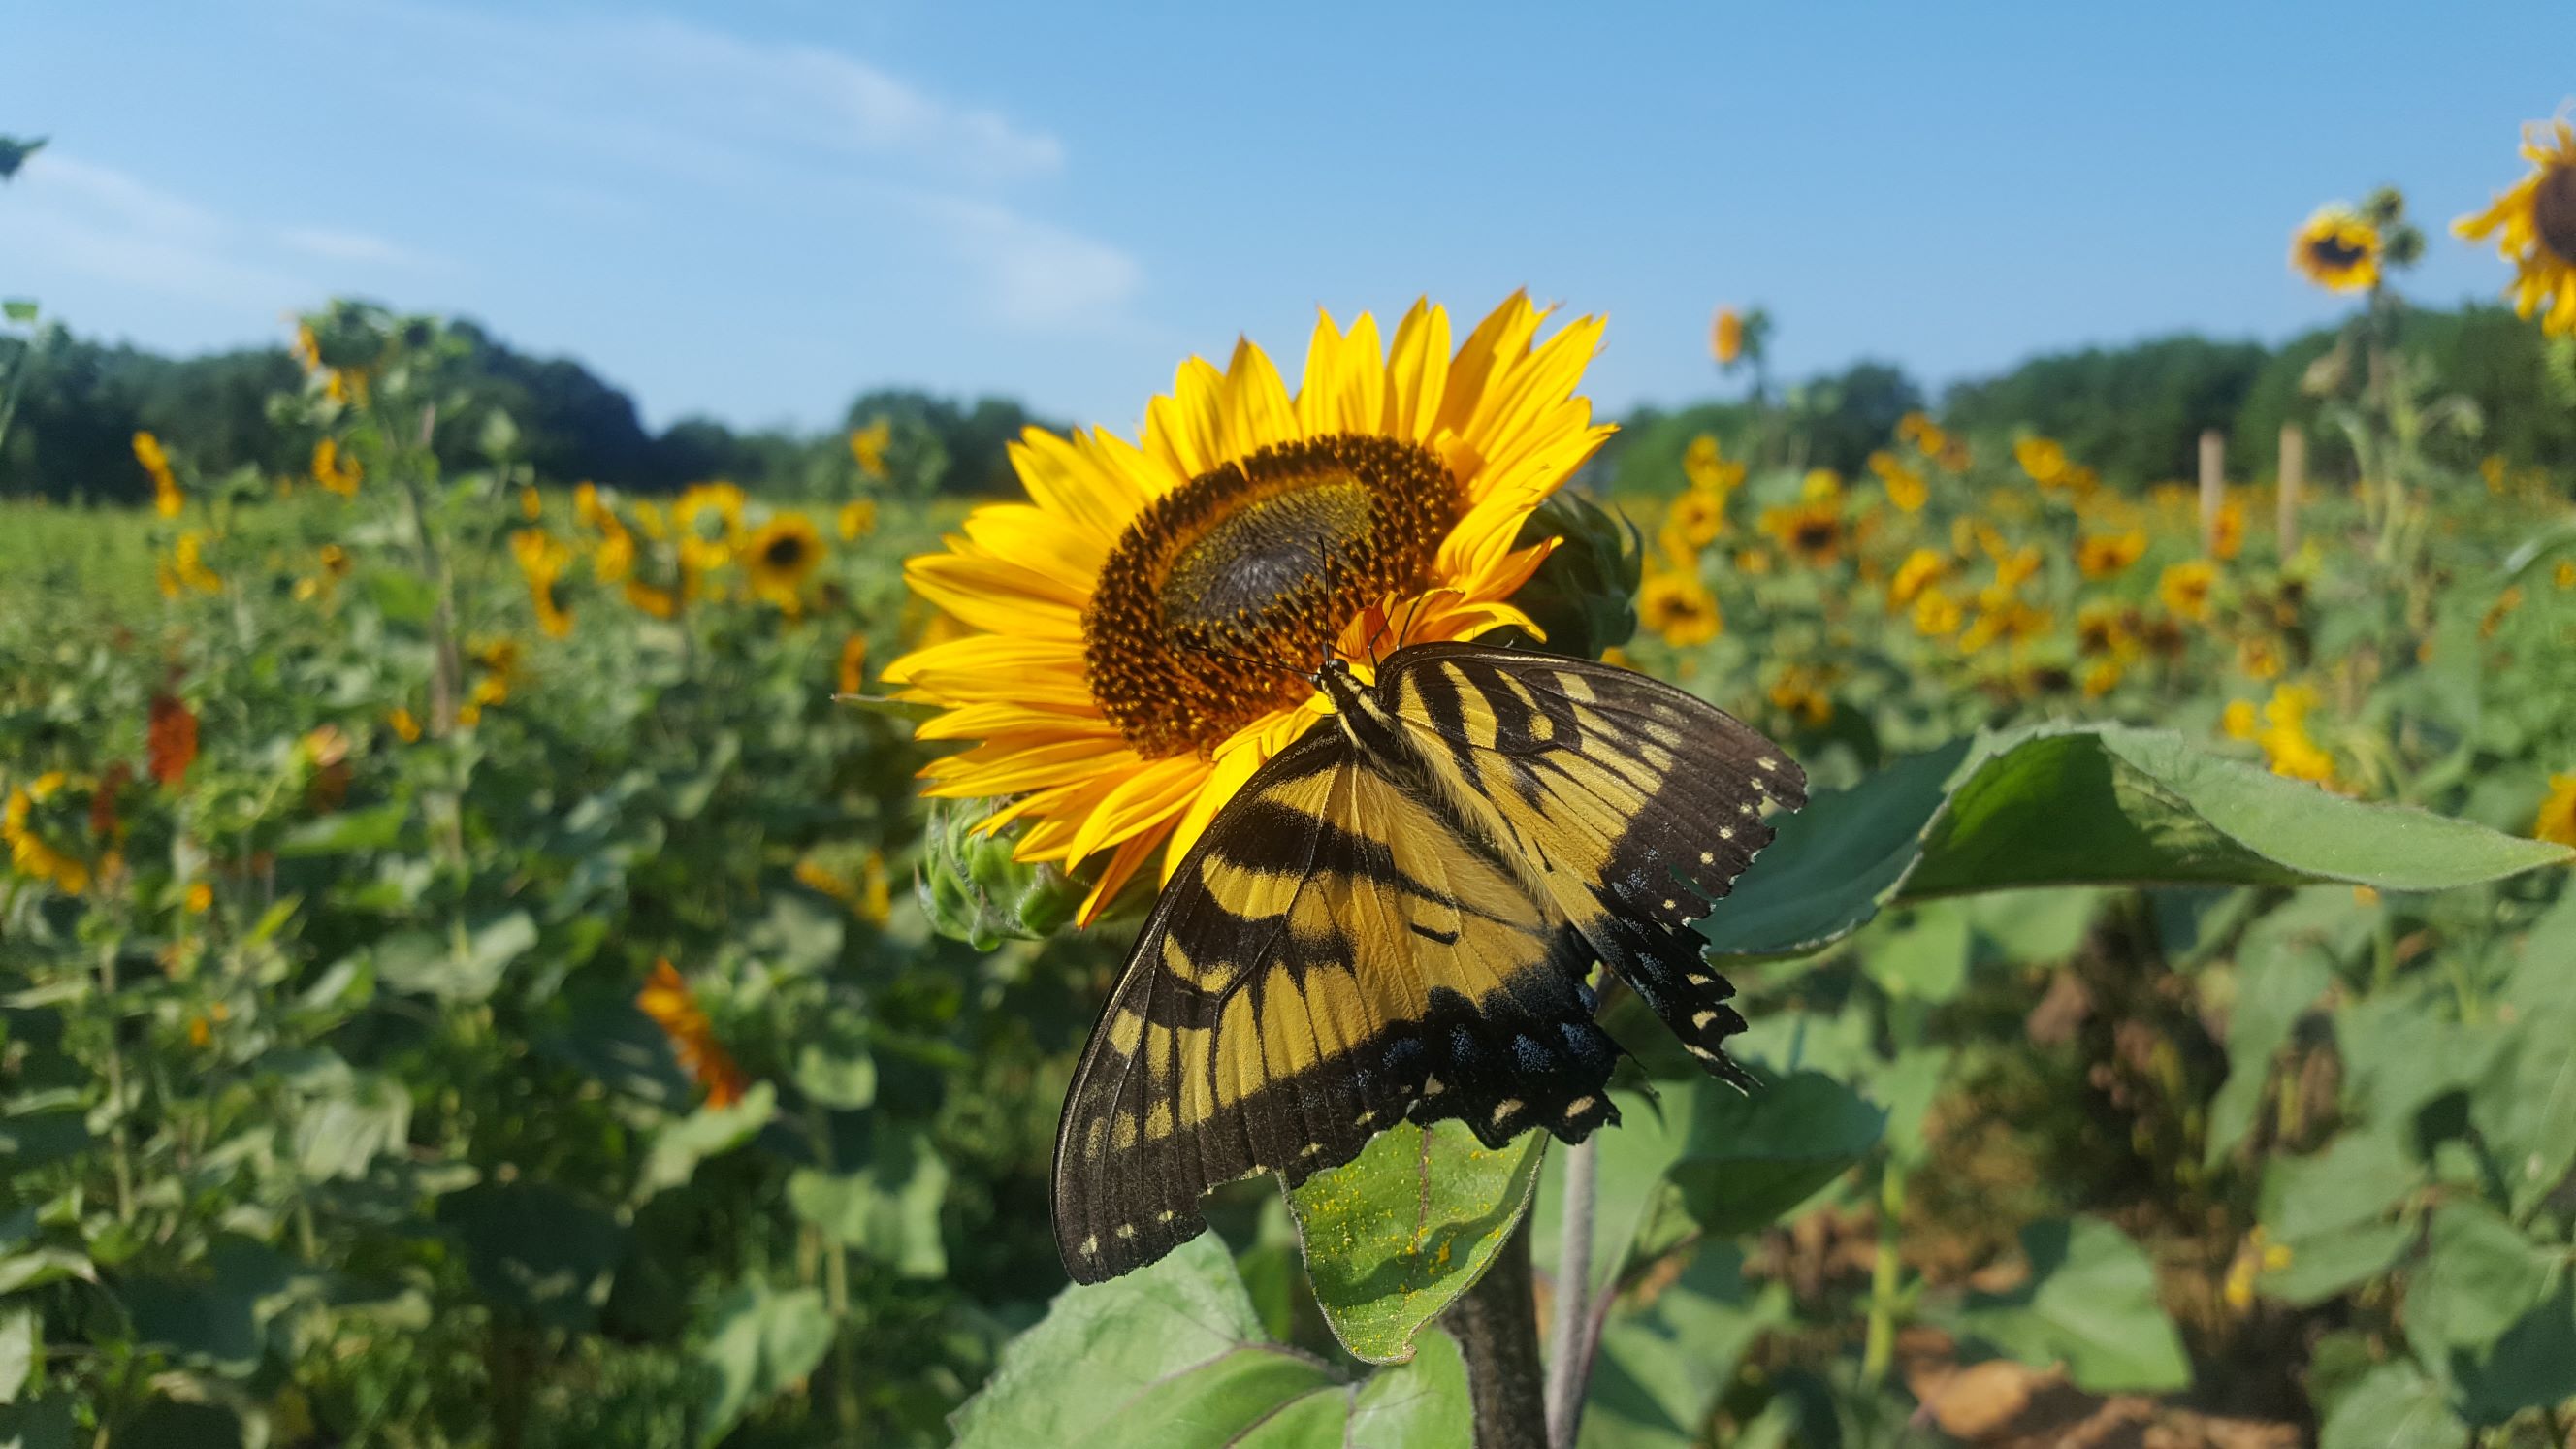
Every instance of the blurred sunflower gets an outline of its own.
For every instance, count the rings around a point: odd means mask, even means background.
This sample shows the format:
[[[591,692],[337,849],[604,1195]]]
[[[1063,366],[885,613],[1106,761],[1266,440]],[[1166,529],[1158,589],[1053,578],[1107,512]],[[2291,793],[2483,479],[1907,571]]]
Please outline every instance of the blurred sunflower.
[[[824,547],[820,534],[810,520],[798,513],[780,513],[752,534],[743,549],[745,571],[752,592],[792,616],[801,613],[803,587],[820,564]]]
[[[2182,619],[2197,622],[2207,619],[2216,579],[2215,566],[2203,560],[2192,560],[2168,565],[2159,578],[2158,596],[2168,611]]]
[[[1407,641],[1465,638],[1528,618],[1508,601],[1553,545],[1514,546],[1528,516],[1608,435],[1575,389],[1601,335],[1598,319],[1582,318],[1540,340],[1547,314],[1515,294],[1452,351],[1448,315],[1425,301],[1407,312],[1382,352],[1376,319],[1363,313],[1348,331],[1320,317],[1294,394],[1262,350],[1242,340],[1223,371],[1199,358],[1180,367],[1173,392],[1150,401],[1138,444],[1095,429],[1063,437],[1033,427],[1010,450],[1031,501],[978,507],[943,550],[907,563],[913,590],[974,632],[906,654],[883,672],[904,698],[945,707],[919,735],[974,744],[927,767],[929,795],[951,798],[1014,796],[982,828],[1018,825],[1017,859],[1075,864],[1107,856],[1080,916],[1087,923],[1160,848],[1166,873],[1255,769],[1329,710],[1303,679],[1334,654],[1362,664],[1400,627]]]
[[[1692,549],[1703,548],[1714,542],[1724,529],[1724,497],[1714,491],[1693,487],[1676,496],[1668,507],[1667,526],[1678,539]]]
[[[2576,772],[2551,775],[2548,793],[2539,810],[2534,824],[2534,835],[2540,839],[2576,847]]]
[[[173,518],[179,515],[184,505],[184,494],[175,476],[166,450],[154,433],[138,430],[131,439],[135,456],[153,482],[155,511],[162,518]]]
[[[861,475],[871,480],[880,481],[888,477],[884,454],[891,442],[891,421],[880,415],[862,427],[852,430],[848,437],[848,445]]]
[[[203,561],[204,538],[200,532],[190,530],[176,538],[169,559],[156,562],[156,580],[159,591],[165,598],[176,598],[189,591],[212,594],[219,592],[222,586],[221,576]]]
[[[2222,503],[2210,529],[2210,544],[2212,555],[2222,561],[2236,559],[2241,552],[2246,528],[2244,507],[2241,500],[2231,496]]]
[[[1829,567],[1839,560],[1849,538],[1838,499],[1812,499],[1797,504],[1766,509],[1761,518],[1761,529],[1812,567]]]
[[[1928,638],[1943,637],[1955,632],[1962,626],[1965,616],[1961,603],[1935,584],[1924,588],[1912,606],[1911,621],[1918,634]]]
[[[1714,492],[1723,497],[1743,482],[1747,471],[1745,462],[1725,458],[1719,439],[1712,434],[1703,433],[1695,436],[1685,450],[1683,468],[1686,479],[1693,488]]]
[[[2134,564],[2144,555],[2149,539],[2142,529],[2110,534],[2085,534],[2078,539],[2077,562],[2079,570],[2087,580],[2101,580],[2116,576]]]
[[[1661,637],[1668,646],[1682,648],[1707,643],[1723,632],[1723,619],[1715,598],[1695,574],[1657,567],[1648,569],[1641,583],[1638,601],[1639,624]]]
[[[2342,293],[2368,290],[2378,285],[2383,244],[2379,230],[2369,219],[2339,203],[2319,210],[2295,235],[2290,255],[2292,268],[2327,290]]]
[[[2308,685],[2277,686],[2271,699],[2262,707],[2263,728],[2254,736],[2274,774],[2331,787],[2337,774],[2333,755],[2318,745],[2307,730],[2306,719],[2320,701],[2317,692]]]
[[[1928,501],[1928,482],[1920,471],[1905,464],[1885,450],[1870,454],[1868,465],[1881,480],[1890,502],[1904,513],[1918,513]]]
[[[877,523],[877,505],[872,499],[856,499],[843,504],[837,512],[836,529],[842,542],[857,542],[873,532]]]
[[[854,632],[846,637],[839,652],[836,673],[839,694],[856,695],[863,691],[864,673],[869,641],[864,633]]]
[[[716,1036],[710,1020],[686,982],[667,959],[661,959],[636,998],[636,1006],[663,1031],[683,1072],[706,1091],[705,1104],[716,1109],[738,1102],[750,1083]]]
[[[1741,313],[1733,307],[1721,306],[1716,312],[1712,321],[1710,340],[1712,355],[1720,367],[1732,367],[1742,358],[1744,346],[1744,320]]]
[[[1791,664],[1785,668],[1768,690],[1768,698],[1776,709],[1811,728],[1821,727],[1831,721],[1836,708],[1829,692],[1832,681],[1832,671]]]
[[[50,843],[34,817],[38,807],[63,790],[69,779],[63,771],[47,771],[22,786],[12,786],[0,811],[0,841],[9,847],[12,867],[18,874],[49,882],[66,895],[86,893],[93,879],[90,864]]]
[[[2550,334],[2576,336],[2576,126],[2565,118],[2526,126],[2521,154],[2535,169],[2481,212],[2455,221],[2452,229],[2464,239],[2476,240],[2493,235],[2500,255],[2516,267],[2516,278],[2508,289],[2518,314],[2527,318],[2544,309],[2543,330]]]
[[[693,483],[674,502],[670,511],[671,528],[678,538],[681,562],[688,571],[704,574],[722,568],[729,562],[742,537],[744,494],[737,485],[724,481]]]
[[[354,497],[363,479],[363,468],[355,457],[346,453],[336,439],[326,438],[316,444],[311,461],[311,476],[319,486],[344,498]]]
[[[1901,562],[1889,584],[1888,606],[1891,613],[1912,605],[1927,587],[1938,581],[1947,572],[1947,561],[1939,552],[1926,548],[1916,548]]]
[[[551,638],[567,637],[572,627],[572,616],[562,600],[561,579],[574,558],[570,546],[542,529],[517,529],[511,536],[511,549],[527,584],[541,629]]]

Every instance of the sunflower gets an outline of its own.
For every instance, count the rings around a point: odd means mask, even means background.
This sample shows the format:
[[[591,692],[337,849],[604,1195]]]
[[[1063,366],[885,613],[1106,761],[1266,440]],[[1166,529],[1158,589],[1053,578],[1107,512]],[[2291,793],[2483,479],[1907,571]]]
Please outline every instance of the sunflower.
[[[1660,636],[1668,646],[1679,648],[1707,643],[1723,633],[1723,619],[1714,596],[1695,574],[1658,567],[1649,571],[1641,583],[1638,602],[1639,624]]]
[[[820,563],[824,546],[817,528],[801,513],[781,513],[752,534],[743,549],[745,569],[752,592],[791,615],[801,612],[803,587]]]
[[[838,655],[837,668],[838,693],[845,695],[855,695],[863,692],[865,666],[868,648],[868,638],[864,633],[854,632],[845,638]]]
[[[1943,637],[1957,631],[1964,622],[1964,608],[1958,601],[1937,585],[1929,585],[1917,596],[1912,607],[1911,620],[1917,633],[1926,637]]]
[[[892,440],[891,421],[880,415],[864,426],[850,431],[848,444],[855,463],[863,476],[871,480],[884,480],[887,476],[885,453]]]
[[[2178,617],[2196,622],[2207,618],[2216,579],[2216,568],[2205,560],[2191,560],[2167,566],[2160,577],[2158,587],[2159,597],[2168,611]]]
[[[1761,519],[1761,529],[1811,566],[1828,567],[1838,561],[1847,541],[1847,531],[1838,499],[1813,498],[1795,505],[1765,509]]]
[[[2027,437],[2016,442],[2013,449],[2016,461],[2025,473],[2035,484],[2044,489],[2056,487],[2064,480],[2070,462],[2061,443],[2044,437]]]
[[[561,581],[574,556],[569,545],[540,528],[515,530],[510,539],[511,549],[528,587],[541,629],[548,637],[561,638],[571,633],[572,617],[563,600]]]
[[[1710,490],[1693,487],[1676,496],[1668,508],[1667,528],[1683,543],[1694,550],[1712,544],[1724,529],[1724,495]]]
[[[1720,307],[1713,318],[1710,337],[1712,356],[1721,367],[1732,367],[1742,358],[1744,346],[1744,320],[1740,312],[1732,307]]]
[[[2341,293],[2368,290],[2378,285],[2383,242],[2377,226],[2347,206],[2333,205],[2321,209],[2295,234],[2290,256],[2291,267],[2325,289]]]
[[[671,529],[678,536],[681,561],[686,569],[698,573],[710,573],[727,565],[742,537],[744,494],[736,484],[724,481],[695,483],[686,488],[670,509]]]
[[[2078,539],[2077,564],[2082,575],[2088,580],[2100,580],[2114,577],[2133,565],[2144,555],[2149,539],[2142,529],[2110,534],[2085,534]]]
[[[1682,468],[1692,488],[1726,495],[1743,482],[1747,472],[1746,463],[1724,457],[1720,440],[1713,434],[1703,433],[1695,436],[1685,451]]]
[[[1869,456],[1868,465],[1880,479],[1890,502],[1904,513],[1918,513],[1928,501],[1928,482],[1920,471],[1903,463],[1890,452],[1876,451]]]
[[[363,479],[363,468],[358,459],[345,453],[335,439],[325,438],[316,444],[311,461],[311,476],[319,486],[344,498],[354,497]]]
[[[1015,796],[985,827],[1018,824],[1017,858],[1066,864],[1107,857],[1080,916],[1088,922],[1159,848],[1167,872],[1255,768],[1324,717],[1329,707],[1303,680],[1335,654],[1362,666],[1391,643],[1468,637],[1527,618],[1508,601],[1554,545],[1515,546],[1528,515],[1610,434],[1575,390],[1602,330],[1591,317],[1538,337],[1549,315],[1515,294],[1452,350],[1446,311],[1418,302],[1381,350],[1378,323],[1363,313],[1347,331],[1321,316],[1293,395],[1263,350],[1240,341],[1223,371],[1199,358],[1180,367],[1173,392],[1149,403],[1138,444],[1096,429],[1060,436],[1032,427],[1010,452],[1031,501],[978,507],[943,550],[907,563],[912,588],[971,632],[909,653],[883,672],[907,699],[945,707],[920,736],[976,743],[927,767],[929,795],[951,798]]]
[[[2536,838],[2576,846],[2576,772],[2551,774],[2548,793],[2535,818],[2534,833]]]
[[[667,959],[660,959],[635,999],[637,1007],[663,1031],[682,1070],[706,1092],[706,1106],[721,1109],[740,1100],[749,1082],[715,1034],[711,1023],[686,981]]]
[[[131,438],[133,452],[153,483],[155,511],[161,518],[175,518],[184,507],[184,493],[174,473],[166,449],[154,433],[138,430]]]
[[[1947,561],[1937,551],[1927,548],[1916,548],[1901,562],[1889,584],[1888,593],[1888,609],[1892,613],[1913,605],[1926,589],[1937,582],[1947,572]]]
[[[2509,289],[2518,315],[2528,318],[2545,308],[2544,333],[2576,336],[2576,127],[2565,118],[2526,126],[2521,154],[2536,169],[2496,199],[2487,210],[2455,221],[2452,229],[2463,238],[2475,241],[2493,234],[2500,256],[2516,266],[2516,277]]]

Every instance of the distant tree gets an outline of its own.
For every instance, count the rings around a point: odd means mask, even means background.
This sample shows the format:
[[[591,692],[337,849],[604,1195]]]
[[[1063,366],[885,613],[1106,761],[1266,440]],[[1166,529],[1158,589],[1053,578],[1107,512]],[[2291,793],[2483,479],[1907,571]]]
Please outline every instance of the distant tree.
[[[1888,446],[1898,422],[1908,413],[1923,408],[1925,400],[1921,388],[1896,365],[1864,360],[1838,373],[1822,376],[1793,391],[1792,423],[1805,438],[1809,465],[1836,469],[1848,476],[1862,471],[1871,452]]]
[[[2214,341],[2194,335],[2177,335],[2117,348],[2098,348],[2039,356],[1998,377],[1954,386],[1944,400],[1948,424],[1974,438],[1998,442],[2024,427],[2056,439],[2108,481],[2133,487],[2195,473],[2198,435],[2206,428],[2232,429],[2270,358],[2259,343]]]

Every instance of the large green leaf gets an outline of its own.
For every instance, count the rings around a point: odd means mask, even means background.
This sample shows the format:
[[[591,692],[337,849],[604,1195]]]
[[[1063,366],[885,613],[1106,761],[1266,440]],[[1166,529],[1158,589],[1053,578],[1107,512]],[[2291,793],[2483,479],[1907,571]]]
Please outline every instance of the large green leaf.
[[[437,1219],[462,1241],[473,1282],[487,1299],[522,1310],[551,1327],[584,1331],[592,1326],[626,1244],[627,1231],[604,1208],[551,1184],[523,1179],[479,1184],[440,1198]]]
[[[755,1281],[736,1288],[716,1304],[714,1329],[697,1353],[700,1361],[713,1370],[716,1385],[701,1408],[696,1437],[701,1446],[713,1446],[752,1408],[798,1383],[818,1365],[831,1344],[834,1326],[819,1290],[805,1289],[777,1292]]]
[[[1596,1192],[1591,1260],[1595,1292],[1606,1291],[1639,1253],[1660,1250],[1691,1230],[1725,1238],[1765,1227],[1805,1202],[1866,1156],[1881,1138],[1886,1114],[1836,1080],[1817,1072],[1798,1072],[1749,1094],[1705,1076],[1659,1083],[1656,1096],[1625,1089],[1613,1092],[1623,1121],[1596,1134]],[[1562,1195],[1553,1184],[1541,1192],[1533,1242],[1539,1266],[1555,1272]]]
[[[2408,1281],[2405,1301],[2407,1338],[2422,1350],[2481,1349],[2495,1341],[2540,1302],[2549,1284],[2549,1269],[2562,1250],[2534,1245],[2493,1209],[2471,1200],[2444,1203],[2432,1216],[2425,1259]]]
[[[2273,1159],[2266,1168],[2260,1192],[2259,1217],[2270,1239],[2294,1248],[2305,1239],[2374,1221],[2410,1192],[2421,1179],[2421,1172],[2390,1133],[2355,1129],[2338,1136],[2323,1151],[2305,1157]]]
[[[2401,1360],[2373,1370],[2338,1400],[2322,1426],[2319,1449],[2465,1449],[2471,1431],[2452,1408],[2440,1387],[2413,1363]]]
[[[1218,1236],[1204,1233],[1155,1263],[1107,1283],[1069,1288],[1056,1298],[1044,1320],[1008,1345],[986,1387],[951,1418],[959,1449],[1017,1449],[1025,1444],[1100,1449],[1148,1444],[1176,1449],[1343,1449],[1470,1449],[1470,1413],[1463,1364],[1457,1346],[1435,1327],[1419,1334],[1414,1359],[1353,1385],[1327,1365],[1264,1337],[1252,1302]]]
[[[1485,1148],[1463,1124],[1443,1121],[1428,1129],[1404,1122],[1377,1136],[1350,1163],[1315,1174],[1289,1195],[1316,1298],[1337,1338],[1356,1358],[1375,1363],[1397,1363],[1412,1357],[1414,1335],[1480,1278],[1527,1208],[1543,1155],[1544,1134],[1533,1131],[1500,1152]]]
[[[2237,994],[2227,1025],[2228,1076],[2210,1107],[2203,1159],[2213,1165],[2231,1153],[2250,1130],[2263,1103],[2274,1057],[2288,1041],[2294,1025],[2334,984],[2331,966],[2314,953],[2300,951],[2267,956],[2244,956],[2236,978]]]
[[[944,1276],[948,1266],[939,1219],[950,1179],[948,1168],[922,1133],[888,1129],[876,1133],[870,1162],[854,1172],[836,1174],[816,1169],[799,1169],[788,1181],[788,1198],[797,1214],[822,1229],[833,1240],[858,1249],[909,1278],[936,1279]]]
[[[0,1313],[0,1405],[15,1403],[29,1381],[42,1354],[42,1322],[32,1308],[18,1307]]]
[[[776,1088],[765,1081],[753,1084],[738,1101],[721,1107],[709,1104],[664,1125],[656,1134],[633,1194],[639,1204],[664,1190],[687,1183],[704,1160],[734,1151],[751,1141],[772,1119],[776,1110]]]
[[[2555,1287],[2491,1343],[2480,1349],[2454,1353],[2448,1366],[2467,1410],[2483,1423],[2500,1423],[2524,1409],[2557,1405],[2576,1397],[2576,1282],[2563,1266],[2554,1271]]]
[[[2576,1053],[2566,1046],[2576,1039],[2576,933],[2576,891],[2569,891],[2522,943],[2500,1004],[2515,1017],[2516,1031],[2471,1089],[2471,1116],[2495,1152],[2516,1216],[2528,1215],[2576,1166]]]
[[[2022,1230],[2021,1243],[2030,1267],[2030,1279],[2007,1294],[1973,1294],[1959,1312],[1960,1327],[2014,1359],[2037,1366],[2062,1364],[2075,1386],[2098,1392],[2171,1390],[2189,1385],[2192,1371],[2178,1334],[2158,1300],[2153,1269],[2144,1254],[2116,1227],[2092,1218],[2038,1222]]]
[[[1889,902],[2031,886],[2349,883],[2420,892],[2489,880],[2576,856],[2570,849],[2403,807],[2356,802],[2191,748],[2179,735],[2111,725],[2047,725],[1962,741],[1891,767],[1851,790],[1819,793],[1806,809],[1779,822],[1777,838],[1701,927],[1719,953],[1740,956],[1802,955],[1852,932]]]
[[[1787,1285],[1776,1281],[1757,1288],[1743,1279],[1743,1252],[1730,1242],[1704,1245],[1678,1279],[1664,1287],[1647,1306],[1617,1311],[1604,1328],[1578,1442],[1587,1449],[1685,1449],[1698,1443],[1717,1399],[1732,1381],[1741,1358],[1765,1329],[1789,1322],[1793,1306]]]

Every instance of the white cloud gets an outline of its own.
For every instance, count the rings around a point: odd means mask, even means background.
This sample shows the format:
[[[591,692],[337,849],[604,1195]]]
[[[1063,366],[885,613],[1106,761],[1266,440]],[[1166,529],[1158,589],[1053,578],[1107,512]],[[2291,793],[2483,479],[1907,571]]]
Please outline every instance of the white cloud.
[[[298,252],[327,261],[364,263],[389,266],[416,267],[426,264],[428,259],[401,245],[366,232],[324,227],[285,227],[275,233],[277,241]]]
[[[920,199],[916,208],[947,234],[982,277],[983,290],[976,301],[985,315],[1006,325],[1031,329],[1056,329],[1104,323],[1116,318],[1141,290],[1142,268],[1130,254],[1109,244],[1026,216],[996,203],[947,197],[930,197]]]

